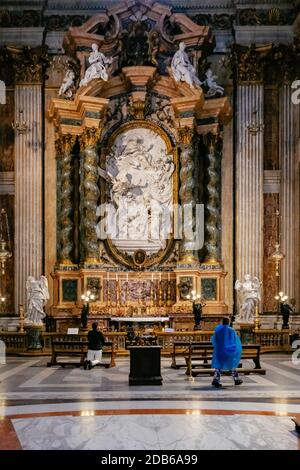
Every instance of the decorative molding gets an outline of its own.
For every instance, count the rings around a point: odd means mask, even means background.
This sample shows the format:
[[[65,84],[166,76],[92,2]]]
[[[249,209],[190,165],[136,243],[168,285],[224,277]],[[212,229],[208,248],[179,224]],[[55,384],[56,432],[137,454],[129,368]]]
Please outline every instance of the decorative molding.
[[[263,192],[266,193],[280,193],[281,170],[265,170],[264,173],[264,187]]]
[[[0,172],[0,194],[3,195],[7,194],[8,195],[13,195],[15,191],[15,185],[14,172]]]

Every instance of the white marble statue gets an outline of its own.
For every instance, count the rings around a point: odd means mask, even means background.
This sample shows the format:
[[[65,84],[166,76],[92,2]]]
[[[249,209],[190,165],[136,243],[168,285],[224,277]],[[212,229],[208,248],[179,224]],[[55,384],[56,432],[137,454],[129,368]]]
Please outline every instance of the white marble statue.
[[[27,280],[26,284],[27,296],[27,311],[25,321],[25,323],[35,325],[42,325],[42,319],[45,317],[44,306],[49,298],[48,282],[46,276],[40,276],[40,279],[36,279],[30,275]]]
[[[237,280],[235,284],[235,288],[239,294],[240,298],[240,304],[239,313],[236,319],[237,322],[241,322],[250,323],[254,321],[255,312],[255,308],[257,304],[261,299],[261,283],[257,277],[252,277],[248,274],[246,274],[243,282]]]
[[[196,71],[194,67],[191,63],[187,54],[185,51],[185,47],[186,47],[184,42],[180,42],[178,51],[174,55],[171,64],[171,69],[174,77],[177,82],[182,81],[188,83],[192,88],[196,86],[196,87],[200,87],[201,83],[197,75]]]
[[[75,84],[74,79],[75,81],[75,74],[74,72],[70,67],[66,72],[65,76],[61,85],[58,95],[61,96],[68,98],[72,98],[74,89],[75,88]]]
[[[107,66],[112,63],[113,59],[105,56],[99,49],[98,44],[92,44],[92,51],[89,56],[88,60],[91,65],[86,69],[84,78],[80,82],[79,86],[85,86],[92,80],[97,78],[106,81],[108,80]]]
[[[114,243],[118,248],[131,254],[137,249],[142,249],[149,253],[155,252],[165,247],[166,239],[162,217],[157,215],[163,211],[171,213],[173,193],[173,181],[172,176],[175,169],[172,157],[167,154],[166,143],[158,133],[146,128],[137,128],[127,130],[118,136],[107,158],[105,179],[109,182],[110,201],[116,209],[126,214],[126,218],[117,227]]]
[[[213,74],[212,70],[209,68],[206,72],[206,78],[202,84],[207,86],[208,87],[208,91],[206,92],[206,96],[213,96],[217,94],[223,95],[224,93],[224,88],[216,83],[217,76]]]

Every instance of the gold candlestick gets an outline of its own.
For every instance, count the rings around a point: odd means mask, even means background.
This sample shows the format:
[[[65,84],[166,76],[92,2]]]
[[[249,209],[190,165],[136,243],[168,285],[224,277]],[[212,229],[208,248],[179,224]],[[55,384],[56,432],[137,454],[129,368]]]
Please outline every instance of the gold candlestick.
[[[170,306],[171,304],[171,282],[172,281],[168,280],[167,293],[167,305]]]
[[[258,303],[255,308],[255,312],[254,327],[255,330],[259,330],[260,326],[259,314],[259,310]]]
[[[110,292],[109,285],[109,281],[107,281],[107,305],[110,306]]]
[[[162,281],[160,281],[159,285],[159,289],[158,304],[159,306],[162,305],[163,301],[163,296],[162,285]]]
[[[20,333],[24,333],[24,309],[23,305],[19,305],[20,324]]]

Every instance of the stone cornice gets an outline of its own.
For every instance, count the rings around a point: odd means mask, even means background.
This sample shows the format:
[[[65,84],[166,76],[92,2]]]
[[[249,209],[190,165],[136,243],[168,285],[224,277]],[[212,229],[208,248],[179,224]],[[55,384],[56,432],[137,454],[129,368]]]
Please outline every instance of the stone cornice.
[[[48,114],[49,119],[54,122],[54,125],[59,129],[61,134],[77,135],[82,134],[85,128],[98,128],[102,120],[104,111],[108,103],[108,100],[104,98],[81,95],[77,94],[74,101],[70,101],[58,98],[52,99],[50,108]]]

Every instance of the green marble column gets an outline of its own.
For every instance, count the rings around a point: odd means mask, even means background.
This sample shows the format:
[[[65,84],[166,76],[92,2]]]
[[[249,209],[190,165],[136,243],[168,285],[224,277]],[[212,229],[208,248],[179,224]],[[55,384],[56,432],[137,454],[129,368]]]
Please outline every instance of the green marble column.
[[[190,211],[186,211],[187,208],[194,208],[195,204],[194,197],[194,158],[193,135],[194,133],[193,128],[185,127],[179,131],[180,139],[180,166],[181,164],[180,173],[180,187],[179,191],[180,201],[183,212],[183,228],[184,228],[182,236],[180,262],[193,263],[196,261],[193,252],[193,241],[189,239],[188,235],[193,232],[194,226],[195,224],[194,215],[191,215]]]
[[[74,188],[73,181],[72,156],[73,148],[77,137],[69,135],[62,135],[56,142],[56,147],[57,157],[59,161],[61,178],[60,181],[60,199],[59,222],[60,226],[59,237],[59,264],[68,265],[72,264],[72,254],[74,247],[74,231],[73,210]]]
[[[221,192],[219,187],[220,183],[220,178],[218,166],[219,165],[218,158],[220,157],[218,149],[218,135],[210,133],[204,136],[204,143],[207,149],[208,166],[207,171],[207,194],[206,215],[205,220],[206,240],[205,244],[207,252],[204,262],[208,264],[219,264],[219,260],[220,220]]]
[[[82,157],[81,172],[81,202],[80,206],[81,218],[81,240],[83,251],[81,258],[85,264],[99,264],[99,249],[96,231],[96,227],[98,219],[96,213],[99,200],[100,192],[98,184],[98,143],[100,135],[100,129],[92,128],[86,128],[80,139]]]

